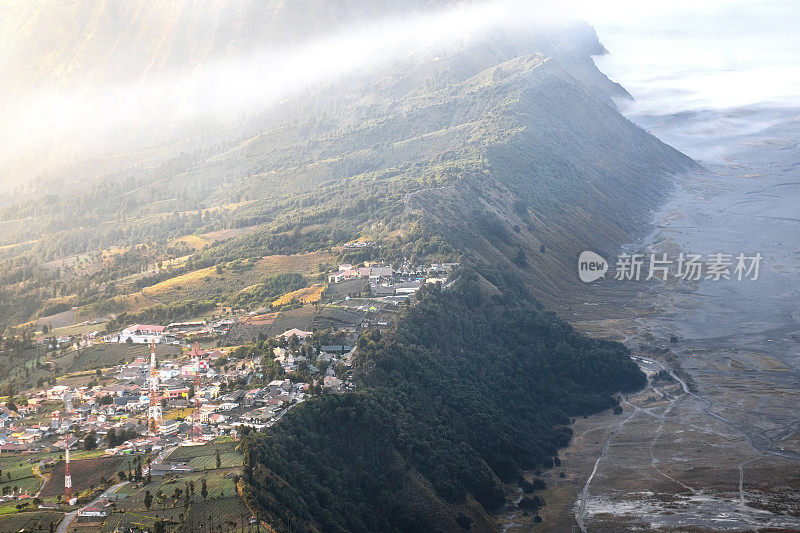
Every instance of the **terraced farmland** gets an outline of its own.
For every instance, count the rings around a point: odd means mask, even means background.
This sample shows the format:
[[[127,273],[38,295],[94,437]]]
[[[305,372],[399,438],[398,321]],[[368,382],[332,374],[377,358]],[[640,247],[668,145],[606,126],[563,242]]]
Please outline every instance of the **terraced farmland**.
[[[284,295],[274,301],[272,305],[277,306],[285,305],[295,301],[305,304],[311,304],[320,301],[322,294],[326,290],[326,285],[316,285],[314,286],[308,287],[291,292]]]
[[[214,267],[203,268],[162,281],[142,290],[142,295],[164,304],[168,304],[189,299],[197,301],[218,300],[229,294],[233,294],[259,283],[264,279],[279,274],[296,273],[313,278],[319,274],[319,264],[331,261],[333,256],[326,252],[314,252],[305,254],[289,255],[276,255],[264,257],[249,263],[230,262],[218,269]]]
[[[15,455],[15,456],[0,458],[0,494],[15,492],[26,492],[33,494],[38,490],[40,483],[39,478],[34,475],[32,468],[33,464],[29,463],[27,457]]]
[[[238,443],[228,439],[213,442],[200,446],[182,446],[175,449],[168,457],[168,461],[173,462],[186,462],[202,458],[209,457],[213,460],[217,451],[222,455],[227,454],[234,454],[238,456],[240,462],[236,466],[241,465],[241,460],[242,456],[236,449]]]
[[[73,492],[77,494],[88,489],[92,486],[99,487],[104,479],[108,480],[114,478],[123,463],[123,457],[98,457],[90,459],[71,460],[71,474],[73,486]],[[64,493],[64,462],[60,461],[55,467],[48,482],[43,489],[41,494],[42,498],[54,498]]]

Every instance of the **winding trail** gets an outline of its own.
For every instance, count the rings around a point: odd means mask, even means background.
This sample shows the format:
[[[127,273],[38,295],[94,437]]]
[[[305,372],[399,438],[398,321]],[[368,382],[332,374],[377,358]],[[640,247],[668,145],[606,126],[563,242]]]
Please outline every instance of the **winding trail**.
[[[744,475],[744,466],[749,463],[753,462],[757,459],[751,459],[738,464],[739,476],[739,506],[742,511],[742,516],[754,532],[758,532],[758,525],[751,519],[746,511],[746,503],[744,497],[743,483]]]
[[[777,450],[768,446],[771,442],[765,436],[756,434],[743,428],[739,425],[712,411],[713,402],[710,400],[690,391],[685,381],[678,377],[671,368],[660,362],[640,356],[636,356],[633,360],[638,360],[655,365],[666,371],[680,384],[682,389],[685,394],[701,402],[705,405],[702,410],[703,413],[711,417],[737,432],[747,437],[753,447],[761,453],[794,460],[800,460],[800,454],[781,450]]]
[[[510,505],[514,510],[512,514],[508,515],[506,523],[502,525],[502,532],[505,533],[511,528],[520,526],[521,524],[514,522],[518,512],[518,508],[517,507],[523,498],[524,494],[521,488],[517,489],[518,494],[516,498]]]
[[[39,467],[39,463],[35,463],[32,469],[35,476],[41,480],[41,484],[39,488],[33,497],[39,497],[41,492],[43,489],[47,481],[47,479],[40,471]]]
[[[655,455],[655,448],[657,441],[661,435],[665,421],[668,415],[672,410],[678,398],[671,398],[669,405],[660,416],[660,422],[658,427],[651,442],[650,447],[651,465],[654,470],[664,477],[690,491],[694,494],[698,494],[698,490],[669,475],[658,468],[657,464],[659,461]]]
[[[597,472],[600,462],[604,460],[606,456],[612,440],[617,436],[625,424],[634,417],[641,410],[634,406],[634,410],[617,424],[614,430],[608,437],[604,443],[601,454],[597,459],[594,464],[593,470],[585,483],[580,496],[581,503],[576,518],[578,526],[583,533],[587,531],[585,524],[586,506],[589,495],[589,487]]]

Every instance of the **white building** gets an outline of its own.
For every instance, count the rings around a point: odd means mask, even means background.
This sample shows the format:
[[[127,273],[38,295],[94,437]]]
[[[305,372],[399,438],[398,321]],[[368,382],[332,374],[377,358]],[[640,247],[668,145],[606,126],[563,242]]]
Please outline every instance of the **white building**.
[[[395,285],[395,291],[397,295],[412,295],[420,289],[422,284],[419,282],[406,282],[404,283],[399,283]]]
[[[107,509],[93,506],[90,506],[83,509],[79,514],[79,516],[84,517],[105,517],[109,515]]]
[[[177,432],[179,428],[179,422],[176,420],[165,420],[160,423],[159,428],[159,433],[163,435],[169,435],[173,434]]]
[[[314,333],[309,331],[304,331],[294,328],[281,333],[275,337],[278,338],[283,337],[289,339],[295,334],[299,340],[303,340],[307,337],[312,335]]]
[[[157,343],[164,342],[164,335],[165,327],[154,325],[142,325],[136,324],[126,328],[116,335],[106,339],[110,342],[142,344]]]

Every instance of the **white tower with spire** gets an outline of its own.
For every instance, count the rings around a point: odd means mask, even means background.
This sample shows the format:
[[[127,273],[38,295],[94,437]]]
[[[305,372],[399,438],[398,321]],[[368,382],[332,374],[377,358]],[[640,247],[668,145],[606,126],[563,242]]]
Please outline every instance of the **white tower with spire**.
[[[74,505],[76,499],[72,496],[72,485],[70,469],[69,440],[70,434],[68,431],[65,436],[65,475],[64,479],[65,489],[65,500],[68,505]]]
[[[148,427],[151,434],[157,433],[158,427],[162,419],[162,410],[160,400],[158,371],[157,366],[155,350],[155,343],[151,343],[150,371],[151,371],[149,388],[150,392],[150,401],[148,411]]]

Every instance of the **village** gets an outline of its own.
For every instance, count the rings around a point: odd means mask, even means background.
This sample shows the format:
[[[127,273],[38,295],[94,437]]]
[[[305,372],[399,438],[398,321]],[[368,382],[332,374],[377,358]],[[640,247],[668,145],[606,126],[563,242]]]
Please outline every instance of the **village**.
[[[186,440],[209,441],[220,435],[235,434],[235,427],[245,425],[258,429],[268,426],[288,407],[306,398],[311,384],[293,383],[288,379],[273,380],[262,386],[261,362],[250,359],[228,361],[229,351],[205,351],[196,345],[178,360],[157,360],[154,353],[151,359],[138,357],[129,363],[103,370],[102,383],[75,387],[61,385],[28,391],[20,404],[0,406],[0,453],[44,450],[49,448],[64,449],[64,442],[60,435],[76,433],[86,435],[93,433],[97,439],[104,439],[111,429],[137,435],[121,445],[107,448],[106,454],[145,450]],[[294,372],[304,363],[316,374],[320,373],[300,351],[307,346],[301,342],[311,332],[289,331],[278,340],[300,341],[293,350],[279,346],[274,347],[275,359],[286,373]],[[325,388],[339,390],[345,387],[344,382],[336,377],[334,370],[340,361],[347,367],[349,354],[320,351],[313,360],[328,363],[326,375],[318,377]],[[162,413],[180,412],[186,416],[164,418],[148,416],[154,387]],[[147,426],[154,420],[157,424],[156,432]],[[342,346],[326,347],[340,353]],[[71,444],[78,440],[72,437]]]
[[[78,509],[73,519],[75,527],[106,520],[117,506],[112,482],[175,477],[199,474],[206,480],[210,451],[215,448],[216,468],[225,473],[228,484],[242,462],[236,446],[244,433],[270,427],[290,410],[315,394],[347,392],[355,387],[351,378],[352,359],[360,332],[369,327],[385,327],[397,309],[425,283],[446,284],[454,263],[419,268],[343,264],[328,276],[330,299],[347,319],[336,322],[326,315],[325,329],[304,319],[294,322],[268,310],[239,313],[215,320],[196,320],[167,324],[131,324],[104,335],[94,332],[75,337],[56,339],[56,347],[63,356],[113,349],[121,352],[120,363],[64,376],[9,398],[0,408],[0,503],[13,502],[18,510],[64,511]],[[7,463],[18,457],[28,463],[25,475],[2,477]],[[104,469],[107,475],[97,478],[80,471],[86,467]],[[72,482],[75,478],[97,480],[90,486]],[[274,326],[297,326],[275,333]]]

